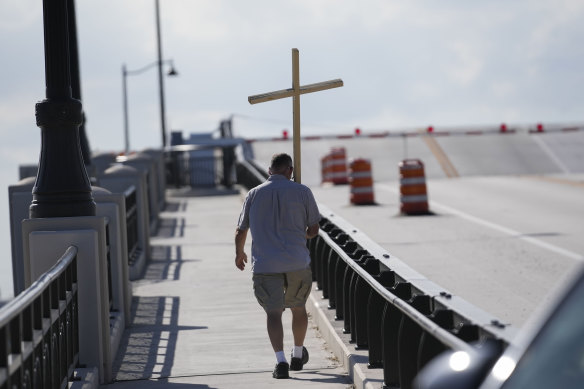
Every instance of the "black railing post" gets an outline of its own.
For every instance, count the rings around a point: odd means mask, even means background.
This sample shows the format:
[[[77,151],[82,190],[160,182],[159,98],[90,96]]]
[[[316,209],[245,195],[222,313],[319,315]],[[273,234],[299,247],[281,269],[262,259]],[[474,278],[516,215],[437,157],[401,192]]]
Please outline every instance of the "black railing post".
[[[72,98],[70,75],[67,0],[43,0],[45,60],[46,99],[36,104],[36,114],[37,126],[41,128],[41,150],[38,173],[33,191],[33,199],[30,209],[30,218],[80,216],[95,216],[95,203],[92,196],[91,187],[81,153],[79,137],[79,127],[82,122],[82,106],[80,101]]]

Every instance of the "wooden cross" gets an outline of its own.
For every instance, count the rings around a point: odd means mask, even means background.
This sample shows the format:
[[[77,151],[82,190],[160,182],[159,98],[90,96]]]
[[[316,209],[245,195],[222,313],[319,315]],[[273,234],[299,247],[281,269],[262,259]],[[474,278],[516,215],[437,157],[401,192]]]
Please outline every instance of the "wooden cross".
[[[293,47],[292,52],[292,88],[250,96],[247,98],[250,104],[260,103],[289,97],[293,97],[293,148],[294,170],[294,180],[301,184],[301,176],[300,123],[300,95],[303,94],[325,90],[343,86],[343,81],[338,79],[317,83],[300,86],[299,79],[299,50]]]

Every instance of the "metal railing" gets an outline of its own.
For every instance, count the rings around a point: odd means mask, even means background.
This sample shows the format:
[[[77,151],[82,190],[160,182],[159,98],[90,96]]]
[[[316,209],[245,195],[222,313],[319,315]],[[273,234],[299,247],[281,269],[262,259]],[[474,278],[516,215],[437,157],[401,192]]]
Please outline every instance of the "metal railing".
[[[72,246],[68,248],[64,254],[53,267],[14,299],[0,309],[0,388],[64,388],[78,363],[79,346],[78,331],[77,275],[77,248]]]
[[[138,213],[136,191],[136,187],[131,186],[124,192],[126,213],[126,220],[128,260],[130,267],[140,255],[141,251],[139,246],[138,229]]]
[[[243,161],[238,161],[236,165],[237,183],[247,188],[248,190],[264,182],[268,176],[266,172],[259,168],[259,166],[252,160],[241,160]]]
[[[166,154],[167,176],[167,183],[176,187],[190,187],[194,188],[203,187],[210,187],[221,185],[229,188],[233,185],[235,160],[234,150],[236,143],[232,145],[186,145],[174,146],[169,149]]]
[[[368,367],[373,368],[383,368],[384,386],[390,387],[409,388],[415,376],[424,365],[434,357],[447,349],[468,351],[474,344],[487,341],[496,344],[501,353],[515,335],[515,330],[502,324],[491,316],[459,298],[451,295],[439,286],[424,278],[385,251],[341,218],[319,204],[320,211],[327,214],[321,218],[319,235],[308,243],[312,261],[313,276],[322,295],[329,300],[329,309],[335,309],[335,320],[343,320],[343,330],[358,349],[368,349]]]

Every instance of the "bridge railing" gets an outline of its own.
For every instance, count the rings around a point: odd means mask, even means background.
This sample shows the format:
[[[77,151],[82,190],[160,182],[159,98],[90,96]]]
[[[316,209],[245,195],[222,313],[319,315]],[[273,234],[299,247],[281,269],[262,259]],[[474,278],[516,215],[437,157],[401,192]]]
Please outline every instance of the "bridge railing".
[[[250,189],[264,182],[268,176],[266,172],[261,169],[253,160],[241,160],[237,162],[236,166],[237,182],[248,189]]]
[[[357,348],[368,350],[368,367],[383,369],[384,386],[391,387],[409,388],[416,374],[430,360],[446,349],[467,351],[476,344],[488,341],[498,346],[501,353],[515,336],[515,329],[504,325],[500,321],[457,296],[452,295],[406,265],[323,205],[319,204],[322,217],[318,237],[309,241],[314,279],[324,298],[329,299],[329,309],[335,309],[335,319],[343,321],[343,328]]]
[[[0,388],[65,388],[67,382],[78,362],[79,355],[77,285],[77,249],[73,246],[68,248],[55,265],[28,288],[0,309]]]
[[[183,187],[199,188],[203,187],[215,187],[221,185],[229,188],[234,184],[235,170],[234,172],[235,160],[235,155],[234,150],[242,141],[235,139],[228,139],[226,140],[217,140],[217,143],[203,144],[190,144],[171,146],[165,152],[166,156],[167,176],[167,184],[178,188]]]

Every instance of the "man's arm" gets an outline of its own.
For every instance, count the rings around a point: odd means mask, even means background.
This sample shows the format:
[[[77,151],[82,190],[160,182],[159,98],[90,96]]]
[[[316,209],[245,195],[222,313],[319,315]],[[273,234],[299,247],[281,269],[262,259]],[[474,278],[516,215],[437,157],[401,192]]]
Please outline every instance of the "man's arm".
[[[306,237],[307,239],[311,239],[317,236],[319,231],[319,224],[317,223],[308,227],[306,233]]]
[[[243,271],[245,267],[245,263],[247,263],[247,256],[244,250],[247,234],[247,229],[241,230],[243,229],[236,229],[235,237],[236,255],[235,260],[235,264],[237,268]]]

